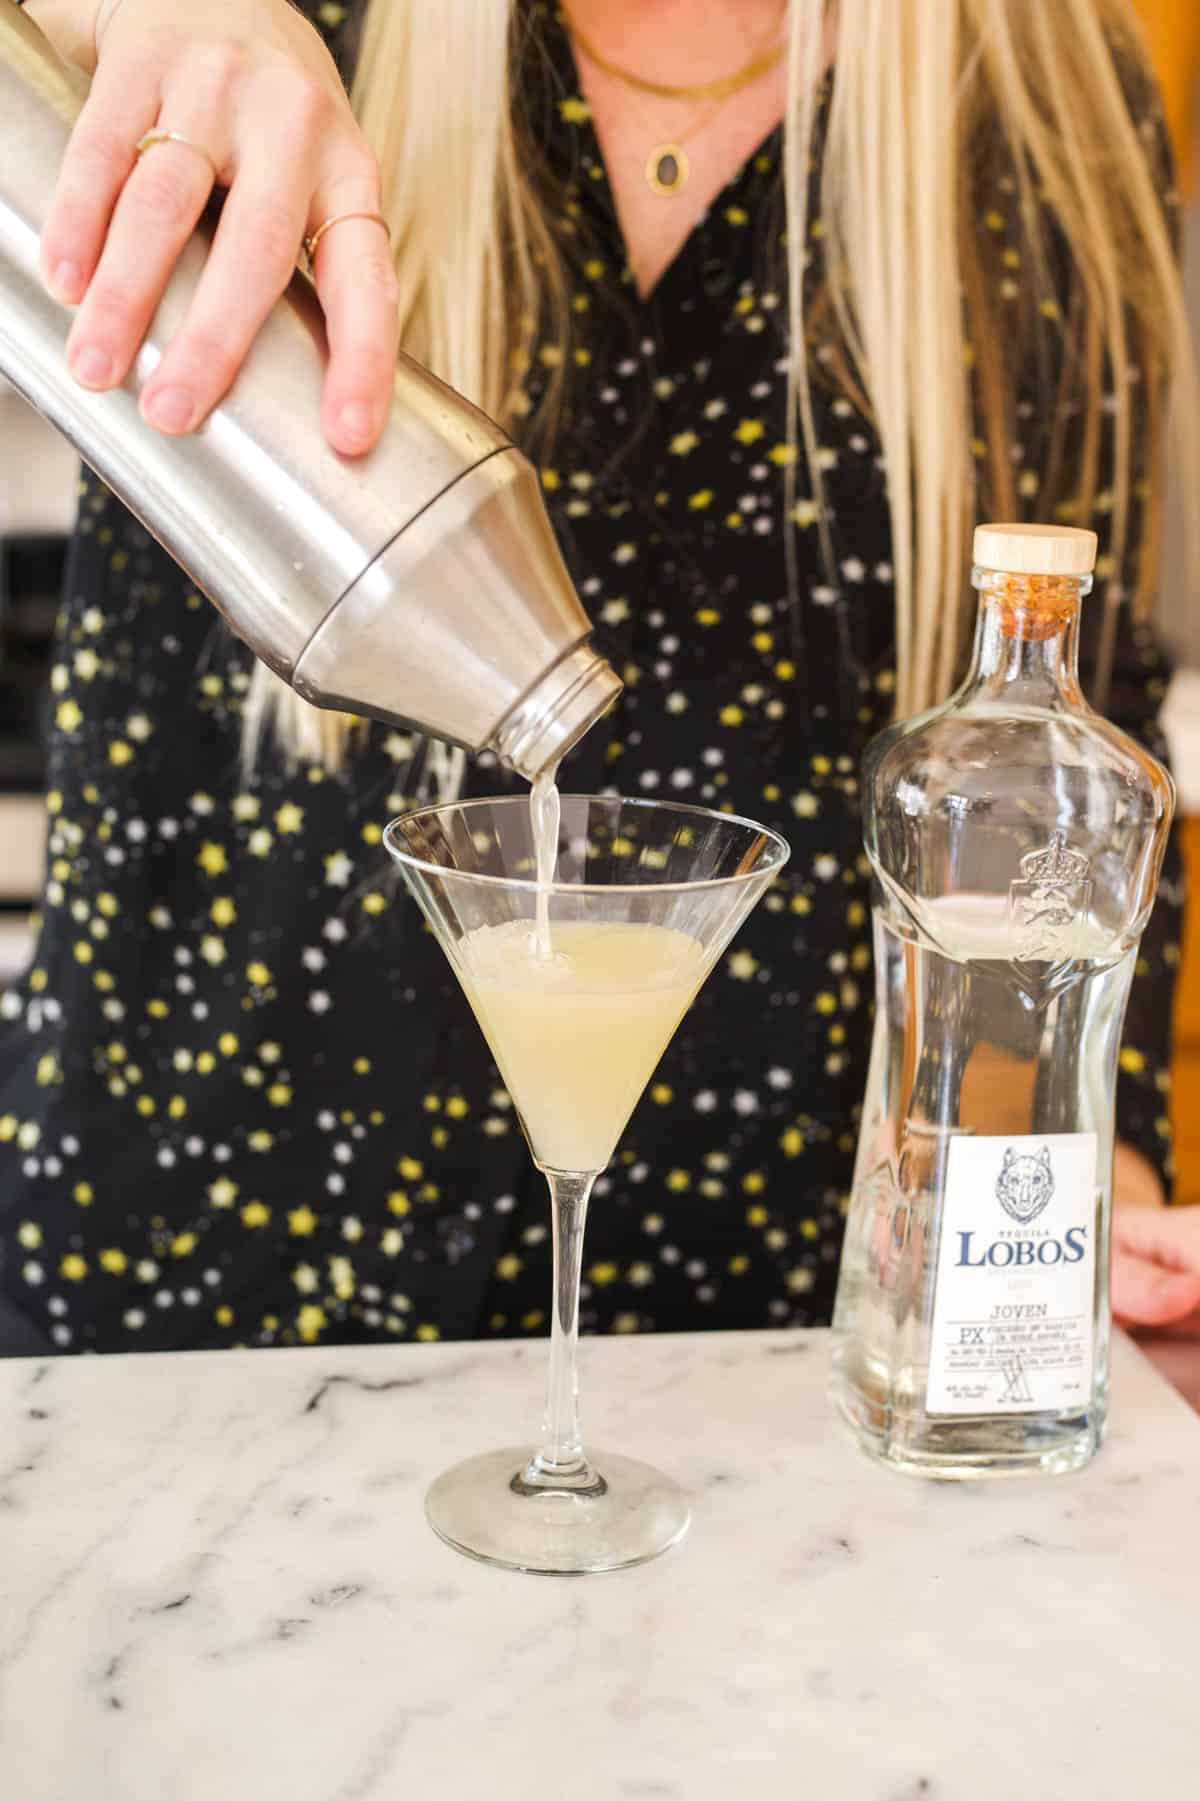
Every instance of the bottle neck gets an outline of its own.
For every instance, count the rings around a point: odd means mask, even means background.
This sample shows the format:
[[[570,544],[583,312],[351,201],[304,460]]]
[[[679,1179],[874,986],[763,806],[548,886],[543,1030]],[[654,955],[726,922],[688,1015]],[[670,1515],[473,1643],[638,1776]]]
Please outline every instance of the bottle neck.
[[[979,702],[1001,701],[1007,705],[1026,705],[1046,709],[1077,708],[1085,704],[1078,678],[1078,631],[1081,601],[1092,585],[1092,576],[1054,576],[1015,574],[975,568],[971,581],[980,593],[980,611],[972,662],[961,696]]]

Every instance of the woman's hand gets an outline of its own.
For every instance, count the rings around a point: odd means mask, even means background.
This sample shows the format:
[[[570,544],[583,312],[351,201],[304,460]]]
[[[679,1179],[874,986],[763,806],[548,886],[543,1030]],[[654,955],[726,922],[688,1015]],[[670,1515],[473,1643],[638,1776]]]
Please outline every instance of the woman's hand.
[[[1118,1206],[1114,1209],[1111,1287],[1113,1316],[1121,1325],[1159,1327],[1177,1324],[1200,1310],[1200,1207],[1170,1209],[1160,1206]]]
[[[80,307],[67,344],[70,367],[81,384],[99,391],[120,385],[127,375],[177,259],[208,202],[214,183],[206,157],[176,142],[156,145],[139,161],[135,146],[152,127],[177,132],[205,149],[227,194],[210,259],[187,317],[141,396],[147,421],[172,434],[194,430],[229,388],[264,318],[290,281],[304,236],[333,213],[380,210],[379,171],[320,36],[283,0],[99,0],[61,1],[33,14],[65,53],[78,50],[80,16],[93,11],[96,64],[92,89],[69,143],[41,244],[43,276],[55,297]],[[325,432],[334,448],[351,455],[369,450],[380,434],[390,399],[397,347],[396,279],[385,232],[376,223],[358,219],[341,224],[321,241],[315,274],[327,321],[331,354],[323,406]]]

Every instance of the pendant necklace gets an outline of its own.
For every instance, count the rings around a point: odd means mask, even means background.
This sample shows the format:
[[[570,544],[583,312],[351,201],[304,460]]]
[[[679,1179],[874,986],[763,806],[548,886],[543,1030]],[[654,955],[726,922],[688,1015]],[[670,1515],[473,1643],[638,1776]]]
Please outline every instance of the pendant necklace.
[[[750,86],[776,67],[785,54],[786,44],[781,42],[758,54],[733,74],[702,83],[678,86],[648,81],[604,57],[580,30],[564,8],[564,14],[576,45],[596,67],[631,91],[662,100],[711,103],[688,128],[671,139],[658,142],[651,148],[644,167],[645,180],[654,192],[665,197],[676,196],[689,180],[690,164],[684,144],[709,124],[729,99]]]

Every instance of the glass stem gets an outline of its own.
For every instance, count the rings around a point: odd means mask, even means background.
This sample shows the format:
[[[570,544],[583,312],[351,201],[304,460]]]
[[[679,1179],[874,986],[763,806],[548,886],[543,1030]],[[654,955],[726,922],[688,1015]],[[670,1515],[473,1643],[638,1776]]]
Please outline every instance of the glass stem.
[[[588,1488],[599,1485],[584,1456],[578,1410],[577,1349],[581,1263],[587,1209],[595,1175],[546,1170],[552,1213],[554,1281],[553,1311],[547,1401],[540,1449],[521,1479],[524,1487],[551,1487]]]

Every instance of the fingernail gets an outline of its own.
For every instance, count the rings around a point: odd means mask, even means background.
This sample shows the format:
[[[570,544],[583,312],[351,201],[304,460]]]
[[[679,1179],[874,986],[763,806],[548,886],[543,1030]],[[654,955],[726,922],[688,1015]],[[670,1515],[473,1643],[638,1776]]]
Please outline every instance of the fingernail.
[[[186,432],[194,418],[195,404],[192,393],[177,385],[158,391],[147,403],[145,409],[146,416],[151,424],[159,429],[171,432]]]
[[[84,385],[99,387],[103,386],[111,380],[113,369],[112,359],[106,352],[94,346],[84,348],[77,352],[73,360],[73,372]]]
[[[341,410],[338,420],[339,430],[350,438],[360,442],[366,441],[372,433],[374,422],[373,414],[368,407],[360,403],[351,403]]]
[[[49,284],[54,296],[62,300],[72,300],[80,291],[82,284],[82,270],[74,261],[65,260],[59,262],[52,271]]]

